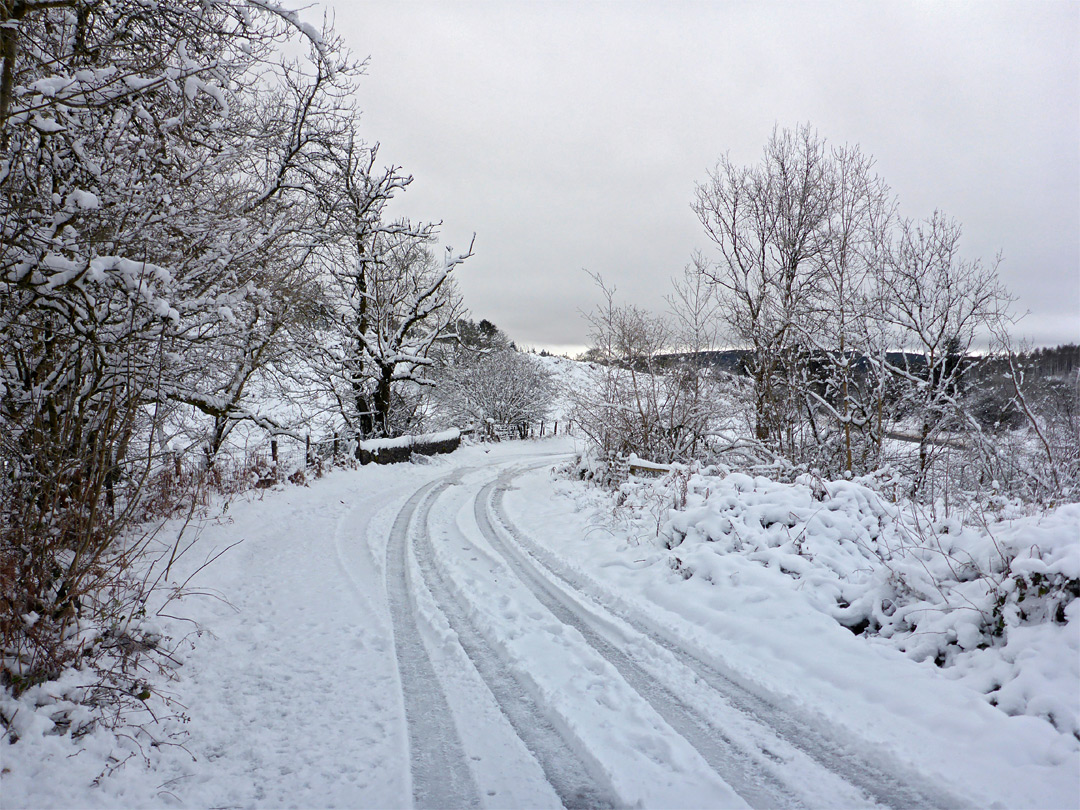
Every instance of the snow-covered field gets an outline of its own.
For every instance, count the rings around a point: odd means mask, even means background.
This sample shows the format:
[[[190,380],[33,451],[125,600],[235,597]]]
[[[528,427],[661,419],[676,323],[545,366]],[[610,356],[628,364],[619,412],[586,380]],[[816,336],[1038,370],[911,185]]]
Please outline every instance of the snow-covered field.
[[[550,355],[546,356],[536,356],[538,360],[557,382],[556,388],[557,394],[549,412],[552,419],[562,420],[569,419],[574,409],[574,398],[577,393],[595,386],[598,367],[592,363],[576,361],[565,357]]]
[[[1080,743],[1041,717],[993,708],[970,682],[888,645],[856,637],[829,612],[822,595],[854,582],[851,550],[837,544],[831,580],[792,577],[780,544],[759,543],[760,560],[687,531],[704,523],[712,490],[674,513],[658,509],[655,524],[613,517],[608,497],[552,471],[577,451],[573,438],[469,447],[426,463],[338,470],[306,486],[243,495],[205,521],[198,544],[183,561],[189,570],[222,548],[243,540],[191,582],[196,594],[171,605],[161,625],[176,636],[200,626],[169,687],[187,719],[163,720],[157,737],[184,747],[93,732],[76,740],[49,732],[60,684],[26,693],[20,743],[3,746],[3,807],[596,807],[1080,807]],[[1047,682],[1077,692],[1075,601]],[[731,480],[739,517],[781,497]],[[806,556],[825,556],[834,534],[807,530]],[[681,525],[684,537],[673,550],[663,533]],[[97,776],[133,751],[137,755],[102,779]]]

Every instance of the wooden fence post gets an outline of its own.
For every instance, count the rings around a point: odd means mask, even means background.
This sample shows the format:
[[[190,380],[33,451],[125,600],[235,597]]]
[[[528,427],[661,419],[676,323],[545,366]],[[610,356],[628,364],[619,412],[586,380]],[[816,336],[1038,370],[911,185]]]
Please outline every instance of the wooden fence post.
[[[276,437],[272,437],[270,442],[271,446],[271,452],[273,464],[276,466],[278,462],[278,443]]]
[[[310,467],[312,465],[311,448],[310,433],[307,433],[305,439],[305,464]]]

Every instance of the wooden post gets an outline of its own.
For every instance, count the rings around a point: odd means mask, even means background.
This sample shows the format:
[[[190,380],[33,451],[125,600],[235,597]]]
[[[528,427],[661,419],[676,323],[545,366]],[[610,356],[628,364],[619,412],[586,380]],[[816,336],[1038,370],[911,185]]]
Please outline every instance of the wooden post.
[[[333,457],[336,459],[339,453],[339,436],[336,430],[333,433]]]
[[[305,439],[305,460],[306,466],[311,466],[312,462],[311,452],[311,448],[310,433],[307,433]]]
[[[271,437],[271,452],[273,464],[277,466],[278,460],[278,443],[276,437]]]

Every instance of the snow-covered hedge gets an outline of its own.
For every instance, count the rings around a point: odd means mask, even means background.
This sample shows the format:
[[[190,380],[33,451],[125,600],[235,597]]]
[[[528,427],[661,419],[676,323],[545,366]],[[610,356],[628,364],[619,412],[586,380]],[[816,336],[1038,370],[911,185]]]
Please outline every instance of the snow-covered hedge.
[[[685,578],[702,577],[722,586],[720,555],[739,554],[790,576],[816,607],[856,633],[897,648],[915,660],[934,663],[978,689],[1005,712],[1045,717],[1060,730],[1080,737],[1080,557],[1080,504],[1070,504],[1040,515],[941,517],[911,506],[892,503],[873,488],[871,481],[824,481],[806,476],[789,485],[743,474],[699,474],[682,467],[657,482],[634,479],[622,485],[617,496],[625,509],[672,551],[671,566]]]

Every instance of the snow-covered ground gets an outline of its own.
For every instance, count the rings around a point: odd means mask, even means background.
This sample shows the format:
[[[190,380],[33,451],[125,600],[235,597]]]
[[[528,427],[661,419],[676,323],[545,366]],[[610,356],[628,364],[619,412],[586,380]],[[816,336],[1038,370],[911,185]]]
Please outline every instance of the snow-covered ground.
[[[1080,764],[1077,741],[1036,716],[1008,716],[943,670],[855,636],[822,609],[817,593],[781,571],[739,555],[712,555],[709,576],[685,576],[661,542],[613,519],[606,499],[551,470],[576,451],[573,439],[467,448],[422,464],[337,470],[309,485],[248,494],[206,521],[187,568],[240,539],[244,541],[199,574],[190,587],[203,593],[170,606],[167,628],[181,634],[193,619],[203,630],[183,659],[172,691],[189,721],[167,720],[157,734],[186,731],[183,748],[117,738],[101,729],[78,739],[49,733],[48,706],[22,724],[23,740],[3,747],[3,807],[545,807],[572,806],[709,807],[1077,807]],[[142,753],[101,780],[95,777],[133,750]]]
[[[596,380],[600,367],[594,363],[577,361],[564,357],[551,355],[541,356],[537,355],[536,358],[556,382],[557,394],[549,411],[550,419],[563,421],[570,418],[574,409],[574,398],[580,392],[596,386]]]

